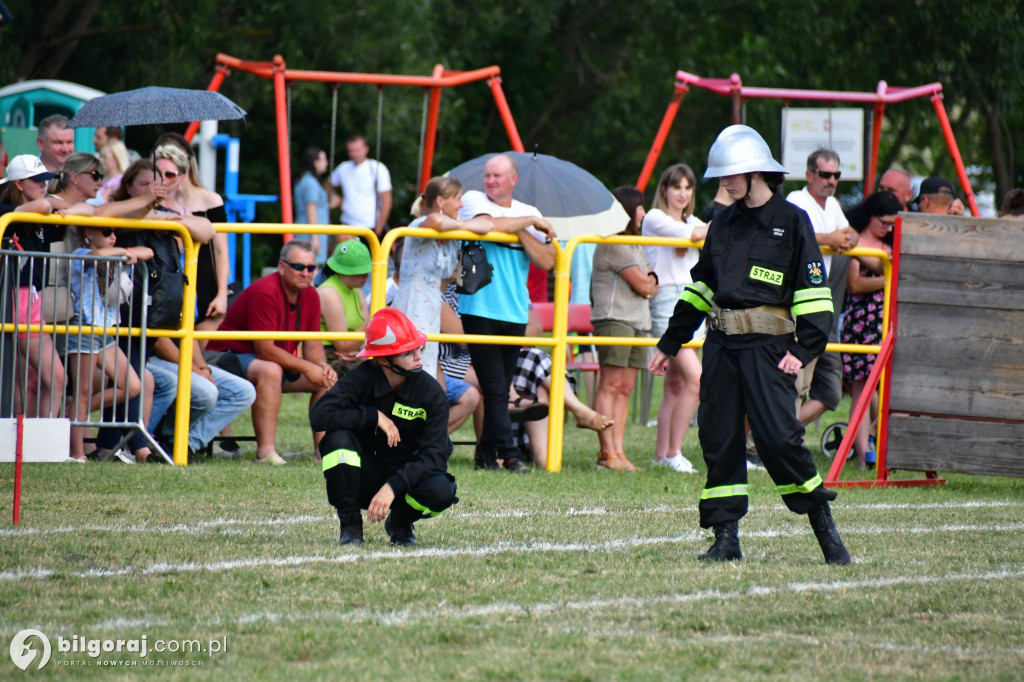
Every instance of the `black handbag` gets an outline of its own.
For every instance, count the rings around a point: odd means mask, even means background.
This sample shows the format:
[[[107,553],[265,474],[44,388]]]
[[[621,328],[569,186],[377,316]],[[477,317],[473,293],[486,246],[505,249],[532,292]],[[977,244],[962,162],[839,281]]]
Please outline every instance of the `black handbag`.
[[[456,277],[456,291],[461,294],[473,294],[491,282],[493,274],[493,266],[488,262],[484,248],[479,242],[463,242],[459,254],[459,264]]]
[[[167,271],[156,268],[148,269],[148,301],[144,302],[147,307],[146,327],[152,329],[180,329],[184,290],[186,280],[184,273]],[[138,288],[133,297],[133,320],[141,322],[141,314],[144,303],[141,288]]]

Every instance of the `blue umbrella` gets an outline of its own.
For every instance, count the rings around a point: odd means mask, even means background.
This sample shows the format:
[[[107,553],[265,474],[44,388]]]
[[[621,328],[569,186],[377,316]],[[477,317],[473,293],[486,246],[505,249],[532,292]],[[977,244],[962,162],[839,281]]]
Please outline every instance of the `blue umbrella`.
[[[629,221],[629,216],[608,189],[592,174],[572,163],[549,155],[507,152],[517,163],[519,176],[513,191],[514,199],[537,207],[554,228],[559,239],[564,240],[580,234],[606,236],[618,233],[625,229]],[[475,158],[450,170],[447,175],[457,178],[466,190],[483,190],[483,174],[486,161],[496,155],[492,153]]]
[[[182,89],[151,86],[97,97],[87,102],[69,122],[70,128],[81,128],[107,126],[127,126],[180,123],[190,123],[194,121],[242,119],[247,113],[226,97],[215,91]]]

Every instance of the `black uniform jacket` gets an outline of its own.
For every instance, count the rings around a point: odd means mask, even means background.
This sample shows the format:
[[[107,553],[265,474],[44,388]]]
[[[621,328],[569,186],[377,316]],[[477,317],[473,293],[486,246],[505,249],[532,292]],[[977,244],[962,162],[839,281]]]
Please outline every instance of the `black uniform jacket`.
[[[806,212],[785,200],[780,193],[775,193],[764,206],[748,209],[739,202],[722,210],[712,222],[697,264],[691,270],[692,284],[688,285],[677,303],[667,329],[657,347],[667,355],[675,355],[683,343],[687,342],[709,312],[712,299],[722,309],[744,309],[767,305],[779,306],[790,310],[796,322],[796,335],[787,342],[788,350],[805,365],[824,351],[833,315],[833,305],[820,249]],[[726,335],[711,330],[708,335],[729,348],[753,347],[785,338],[760,334]]]
[[[373,361],[365,361],[351,370],[316,402],[309,415],[313,431],[350,430],[364,446],[364,465],[383,472],[396,495],[401,495],[425,477],[445,472],[453,447],[447,432],[448,416],[448,402],[444,391],[436,380],[423,372],[414,373],[401,385],[393,390],[382,369]],[[397,426],[401,441],[393,448],[388,446],[386,433],[377,428],[379,409]]]

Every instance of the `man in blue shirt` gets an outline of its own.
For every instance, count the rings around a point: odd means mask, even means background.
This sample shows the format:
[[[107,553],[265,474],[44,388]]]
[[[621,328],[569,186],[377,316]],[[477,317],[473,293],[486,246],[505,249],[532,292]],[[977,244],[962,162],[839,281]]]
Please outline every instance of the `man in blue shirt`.
[[[492,219],[495,231],[518,235],[519,243],[483,242],[489,263],[494,267],[492,281],[474,294],[461,296],[460,313],[466,334],[524,336],[528,318],[529,300],[526,282],[529,263],[550,271],[555,262],[554,231],[536,208],[512,199],[513,190],[518,179],[517,163],[508,155],[495,155],[486,162],[484,173],[484,192],[469,191],[464,194],[460,218],[467,220],[484,214]],[[476,468],[497,469],[497,459],[503,460],[505,469],[513,473],[529,473],[530,469],[519,459],[519,452],[513,442],[508,411],[508,397],[518,355],[518,346],[469,344],[470,356],[480,382],[485,408],[484,428],[474,456]]]

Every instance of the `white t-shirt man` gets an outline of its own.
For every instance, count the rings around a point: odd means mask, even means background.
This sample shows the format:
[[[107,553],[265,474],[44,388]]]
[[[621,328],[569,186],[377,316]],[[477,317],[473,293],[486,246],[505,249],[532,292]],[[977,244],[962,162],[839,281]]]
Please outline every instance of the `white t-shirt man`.
[[[787,196],[787,201],[805,210],[808,215],[813,228],[816,234],[828,234],[848,226],[848,221],[842,210],[840,203],[834,196],[827,197],[824,208],[821,207],[805,186],[803,189],[790,192]],[[826,272],[831,273],[831,254],[823,254]]]
[[[385,165],[373,159],[367,159],[358,165],[350,160],[341,163],[330,176],[330,185],[341,188],[343,199],[341,219],[342,224],[374,229],[378,218],[379,194],[393,190],[389,171]]]

